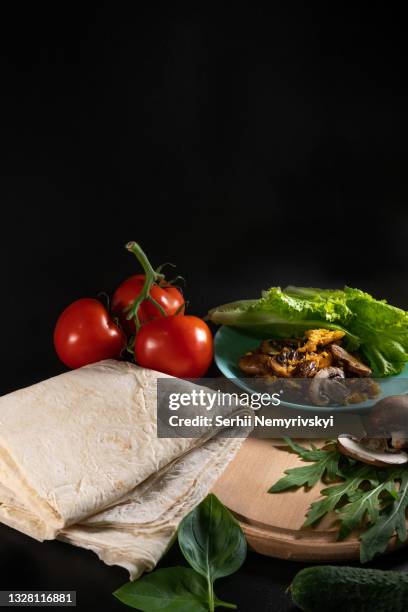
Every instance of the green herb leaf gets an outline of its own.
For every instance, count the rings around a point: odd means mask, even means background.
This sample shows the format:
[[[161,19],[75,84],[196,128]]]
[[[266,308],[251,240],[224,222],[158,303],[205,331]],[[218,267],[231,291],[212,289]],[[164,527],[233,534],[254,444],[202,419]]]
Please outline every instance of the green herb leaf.
[[[304,460],[313,462],[313,465],[286,470],[286,476],[278,481],[268,492],[275,493],[294,487],[313,484],[320,479],[333,480],[341,480],[322,490],[320,499],[312,503],[306,517],[304,526],[316,525],[327,513],[336,512],[339,524],[338,540],[345,539],[354,529],[361,528],[366,530],[361,537],[360,558],[362,563],[369,561],[378,553],[384,552],[391,537],[395,532],[401,542],[406,541],[408,537],[406,526],[406,514],[408,507],[408,467],[379,469],[354,460],[348,460],[344,463],[345,458],[341,458],[333,445],[322,449],[307,449],[285,438],[287,445]]]
[[[129,582],[119,589],[114,594],[118,599],[127,605],[145,612],[201,612],[206,611],[213,612],[216,607],[235,609],[235,605],[218,599],[215,594],[213,584],[217,578],[229,575],[239,569],[245,559],[247,548],[245,537],[239,525],[232,515],[221,503],[214,494],[210,494],[191,512],[181,522],[178,532],[179,545],[187,560],[194,569],[179,567],[161,569],[144,576],[135,582]]]
[[[299,487],[304,486],[311,487],[321,480],[326,479],[331,482],[336,479],[340,471],[339,463],[343,456],[337,450],[335,446],[331,445],[325,449],[312,448],[311,450],[305,448],[295,443],[286,437],[285,441],[291,449],[299,455],[303,460],[312,462],[312,464],[303,467],[291,468],[285,471],[286,476],[282,478],[269,489],[268,493],[277,493],[293,487]]]
[[[212,584],[218,578],[230,575],[240,568],[245,559],[247,550],[246,540],[241,528],[230,512],[220,502],[215,495],[209,494],[204,501],[184,518],[180,524],[178,534],[179,544],[184,556],[192,567]]]
[[[303,526],[310,526],[316,523],[326,514],[333,511],[344,499],[345,497],[353,494],[364,481],[370,481],[370,478],[376,477],[375,469],[365,465],[359,464],[356,470],[351,470],[347,478],[342,482],[324,489],[321,492],[323,499],[313,502],[306,516],[306,520]]]
[[[157,570],[133,582],[129,582],[113,593],[121,602],[133,608],[146,612],[153,612],[157,611],[164,612],[208,612],[207,584],[204,578],[191,569],[183,567],[173,567]]]
[[[391,537],[396,533],[399,541],[403,542],[407,540],[406,513],[408,506],[408,470],[403,468],[398,475],[393,472],[393,480],[396,479],[400,480],[400,487],[397,498],[383,510],[375,522],[361,537],[360,559],[362,563],[369,562],[375,555],[385,551]]]
[[[395,491],[394,486],[394,482],[386,481],[376,483],[372,477],[371,482],[374,487],[367,490],[358,488],[354,493],[348,493],[349,502],[336,511],[339,515],[341,522],[338,537],[339,540],[346,538],[353,530],[359,528],[366,520],[370,523],[375,523],[378,519],[381,511],[387,503],[382,497],[384,493],[388,493],[388,500],[392,499],[392,495]]]
[[[331,440],[324,449],[320,448],[316,448],[312,443],[310,449],[305,448],[293,441],[288,437],[284,437],[283,439],[287,445],[305,461],[318,461],[328,452],[337,450],[336,446]]]

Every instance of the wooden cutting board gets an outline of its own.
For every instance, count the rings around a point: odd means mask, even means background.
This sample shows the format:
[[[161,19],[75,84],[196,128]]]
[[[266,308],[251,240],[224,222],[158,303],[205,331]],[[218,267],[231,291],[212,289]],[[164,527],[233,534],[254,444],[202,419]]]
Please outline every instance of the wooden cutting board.
[[[340,542],[336,541],[337,533],[334,516],[324,518],[316,528],[302,528],[306,513],[312,501],[319,499],[319,491],[324,487],[322,483],[308,491],[301,489],[275,494],[267,494],[268,488],[278,480],[288,468],[305,465],[296,454],[287,451],[280,440],[248,438],[237,455],[216,483],[213,491],[218,497],[239,519],[251,548],[262,554],[279,558],[310,562],[351,560],[359,558],[359,542],[357,533]],[[390,543],[390,549],[396,546],[395,537]],[[306,444],[302,439],[301,444]]]

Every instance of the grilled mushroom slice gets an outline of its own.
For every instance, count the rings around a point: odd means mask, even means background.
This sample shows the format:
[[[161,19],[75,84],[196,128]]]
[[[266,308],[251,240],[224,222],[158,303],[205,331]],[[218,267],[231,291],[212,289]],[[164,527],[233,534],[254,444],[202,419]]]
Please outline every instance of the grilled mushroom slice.
[[[320,370],[314,377],[311,382],[309,392],[311,400],[315,405],[326,406],[331,403],[343,404],[349,392],[345,383],[343,382],[345,378],[344,372],[342,369],[335,367],[328,367]]]
[[[387,467],[391,465],[400,465],[408,463],[408,454],[402,451],[395,453],[390,453],[385,450],[375,449],[369,447],[361,441],[359,441],[350,436],[344,434],[338,437],[337,444],[339,451],[343,454],[359,461],[379,467]]]
[[[257,353],[248,353],[239,359],[238,365],[241,370],[245,375],[250,376],[264,376],[273,373],[271,366],[271,362],[272,358],[268,355]]]
[[[356,376],[361,377],[366,377],[371,376],[372,370],[358,359],[349,353],[342,347],[334,343],[331,347],[331,351],[333,356],[338,364],[344,366],[348,372]]]
[[[293,373],[293,378],[313,378],[318,371],[318,366],[317,361],[310,359],[305,360],[300,363],[295,369]]]

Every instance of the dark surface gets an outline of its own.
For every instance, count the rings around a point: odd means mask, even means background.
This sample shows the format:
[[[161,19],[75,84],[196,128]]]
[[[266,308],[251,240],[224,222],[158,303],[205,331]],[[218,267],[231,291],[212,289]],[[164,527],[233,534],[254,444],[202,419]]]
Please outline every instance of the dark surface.
[[[58,314],[73,299],[111,290],[137,267],[122,245],[129,239],[139,239],[155,264],[172,260],[188,281],[186,291],[192,313],[203,314],[216,303],[258,295],[261,289],[276,284],[359,286],[402,307],[408,308],[407,263],[407,100],[405,21],[400,15],[371,7],[370,12],[314,13],[312,7],[264,10],[257,8],[211,9],[135,4],[137,12],[130,14],[125,5],[71,3],[58,9],[35,5],[26,12],[20,6],[1,20],[1,183],[0,261],[2,284],[1,314],[0,393],[4,393],[63,371],[52,350],[52,330]],[[0,528],[0,588],[76,588],[80,610],[121,609],[109,594],[127,579],[125,571],[104,566],[92,554],[58,543],[38,544],[9,529]],[[219,595],[239,603],[239,610],[290,610],[284,591],[300,565],[251,555],[239,574],[220,582]],[[381,567],[403,567],[406,552],[382,558]],[[180,562],[177,552],[171,552],[163,563]]]
[[[120,568],[107,566],[100,562],[93,553],[59,542],[38,543],[6,527],[0,527],[0,590],[26,589],[41,590],[77,590],[77,606],[81,610],[125,610],[124,606],[111,596],[112,592],[128,580],[127,573]],[[233,576],[216,581],[216,593],[222,600],[236,603],[241,612],[264,611],[294,612],[296,608],[291,603],[291,599],[285,592],[297,572],[302,568],[304,564],[268,558],[251,552],[242,568]],[[368,566],[383,569],[408,570],[407,553],[403,550],[381,558]],[[186,564],[176,544],[160,563],[160,568]]]

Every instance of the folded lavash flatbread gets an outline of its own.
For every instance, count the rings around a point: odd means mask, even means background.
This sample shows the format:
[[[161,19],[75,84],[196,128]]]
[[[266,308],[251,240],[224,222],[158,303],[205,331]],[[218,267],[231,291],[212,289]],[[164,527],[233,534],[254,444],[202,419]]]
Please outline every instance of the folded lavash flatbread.
[[[215,429],[203,431],[201,438],[157,438],[157,379],[166,375],[125,362],[106,360],[50,379],[0,398],[0,521],[39,540],[57,538],[94,551],[105,563],[119,565],[127,569],[132,579],[154,567],[171,542],[181,518],[202,500],[236,453],[248,431],[241,430],[239,438],[221,437]],[[249,414],[248,408],[238,407],[236,413]]]

